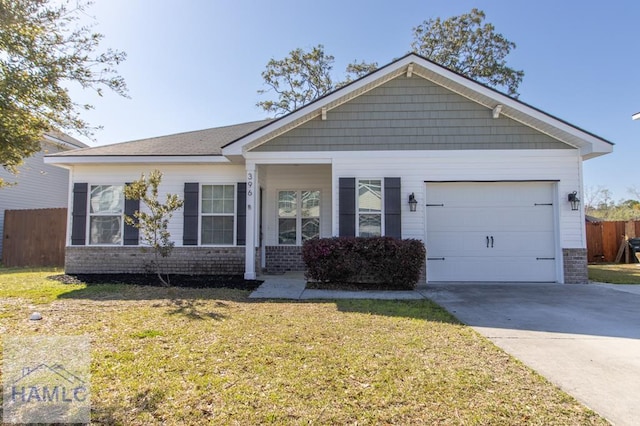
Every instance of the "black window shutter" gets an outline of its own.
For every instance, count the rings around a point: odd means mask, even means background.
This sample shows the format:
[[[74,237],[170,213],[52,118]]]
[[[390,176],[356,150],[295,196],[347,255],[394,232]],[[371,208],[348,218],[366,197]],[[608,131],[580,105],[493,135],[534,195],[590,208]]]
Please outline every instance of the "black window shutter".
[[[72,222],[71,245],[86,245],[86,232],[87,210],[87,201],[88,183],[74,183],[73,190]]]
[[[339,236],[356,236],[356,178],[339,178]]]
[[[384,202],[385,230],[384,235],[389,237],[400,238],[402,237],[401,223],[401,179],[394,177],[384,179]]]
[[[198,241],[199,191],[199,183],[185,183],[184,188],[184,204],[183,227],[183,245],[197,245]]]
[[[237,204],[236,227],[236,245],[246,245],[246,222],[247,218],[246,209],[246,183],[237,183]]]
[[[124,245],[139,245],[139,230],[135,226],[129,225],[125,223],[124,230],[124,236],[123,241]],[[125,199],[124,210],[125,215],[134,218],[134,213],[140,209],[140,200],[136,199]],[[130,183],[125,184],[130,186]]]

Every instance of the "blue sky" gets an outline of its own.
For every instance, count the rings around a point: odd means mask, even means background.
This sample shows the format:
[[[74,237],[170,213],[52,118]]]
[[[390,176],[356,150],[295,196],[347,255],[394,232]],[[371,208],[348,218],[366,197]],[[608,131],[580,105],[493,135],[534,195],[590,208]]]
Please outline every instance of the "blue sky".
[[[131,100],[109,93],[100,98],[73,90],[77,100],[92,103],[96,109],[83,115],[91,124],[104,126],[88,144],[98,145],[238,123],[266,118],[267,114],[254,105],[262,98],[256,92],[263,87],[261,73],[270,58],[284,58],[294,47],[309,48],[321,43],[335,58],[335,78],[341,79],[346,64],[356,59],[384,64],[409,52],[413,27],[432,17],[446,18],[468,12],[474,7],[484,10],[489,23],[518,46],[507,59],[511,66],[526,72],[519,90],[521,100],[615,143],[614,153],[584,163],[585,187],[603,186],[613,191],[615,199],[630,197],[626,189],[634,185],[640,188],[640,121],[631,121],[631,114],[640,111],[640,56],[637,51],[640,5],[636,0],[592,1],[588,2],[549,0],[524,1],[410,0],[398,1],[362,0],[273,0],[269,1],[245,0],[98,0],[87,12],[86,22],[96,23],[95,29],[105,35],[102,46],[125,51],[129,58],[117,68],[128,83]]]

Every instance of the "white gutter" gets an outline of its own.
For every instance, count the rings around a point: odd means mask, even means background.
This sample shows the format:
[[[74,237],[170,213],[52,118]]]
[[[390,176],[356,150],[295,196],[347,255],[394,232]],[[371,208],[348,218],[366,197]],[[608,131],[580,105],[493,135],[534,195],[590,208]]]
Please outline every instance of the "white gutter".
[[[74,156],[69,155],[65,156],[44,156],[44,163],[60,165],[69,164],[122,164],[145,163],[231,163],[231,161],[225,157],[221,156]]]

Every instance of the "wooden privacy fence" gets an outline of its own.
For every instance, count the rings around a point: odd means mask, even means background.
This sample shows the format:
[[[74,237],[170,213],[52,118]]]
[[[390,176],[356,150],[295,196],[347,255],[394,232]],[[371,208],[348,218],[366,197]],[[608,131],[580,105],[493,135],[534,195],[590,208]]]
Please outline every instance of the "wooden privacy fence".
[[[597,262],[614,262],[625,235],[630,238],[640,237],[640,221],[612,221],[610,222],[592,222],[586,223],[586,232],[588,255],[588,260],[590,263]]]
[[[6,210],[4,217],[2,264],[7,267],[38,266],[64,266],[66,231],[66,224],[67,208],[54,208],[52,209],[18,210]]]

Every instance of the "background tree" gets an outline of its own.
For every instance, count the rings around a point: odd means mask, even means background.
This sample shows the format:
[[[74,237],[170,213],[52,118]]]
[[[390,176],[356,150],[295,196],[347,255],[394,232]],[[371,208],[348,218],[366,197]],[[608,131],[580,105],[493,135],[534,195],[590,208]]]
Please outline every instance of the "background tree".
[[[98,53],[99,44],[103,36],[91,31],[91,27],[79,25],[79,18],[89,4],[81,0],[65,1],[41,0],[0,0],[0,164],[10,172],[14,172],[23,159],[39,151],[43,133],[54,129],[75,131],[90,137],[94,129],[80,117],[80,111],[92,108],[91,105],[79,105],[71,99],[68,89],[70,84],[76,83],[85,89],[91,89],[101,96],[104,86],[121,95],[127,96],[125,81],[116,73],[114,66],[126,58],[124,53],[109,49]]]
[[[161,203],[158,199],[158,188],[162,179],[162,173],[158,170],[154,170],[146,178],[143,173],[140,179],[126,186],[124,192],[125,198],[139,200],[145,205],[147,211],[139,210],[135,211],[133,217],[125,215],[125,223],[138,229],[141,233],[141,240],[148,246],[152,248],[154,255],[154,267],[157,275],[163,285],[170,286],[170,280],[168,274],[163,277],[161,259],[169,257],[175,244],[170,238],[168,227],[169,221],[175,211],[181,208],[184,203],[176,194],[167,194],[165,203]]]
[[[451,17],[443,21],[439,18],[427,20],[413,29],[413,35],[414,39],[411,45],[413,51],[437,63],[460,73],[475,80],[493,87],[506,89],[509,95],[517,96],[517,89],[524,76],[524,72],[507,66],[505,58],[516,45],[501,34],[495,32],[495,27],[489,23],[483,24],[486,16],[484,12],[475,8],[469,13],[458,16]]]
[[[378,65],[377,62],[369,63],[363,61],[357,62],[359,61],[355,60],[353,62],[347,65],[346,70],[347,75],[345,81],[338,84],[337,87],[350,83],[352,81],[362,77],[378,69]]]
[[[485,13],[477,9],[472,9],[470,13],[452,17],[443,21],[439,18],[427,20],[413,29],[412,51],[475,80],[493,87],[506,90],[510,95],[517,96],[517,89],[523,78],[525,72],[507,67],[505,58],[516,45],[497,32],[492,24],[483,24]],[[323,45],[317,45],[307,52],[299,48],[291,51],[287,57],[279,60],[271,59],[262,73],[265,85],[270,88],[257,91],[261,95],[271,92],[276,94],[277,100],[260,101],[256,105],[277,116],[291,112],[336,89],[378,69],[378,64],[354,61],[347,66],[344,80],[335,83],[331,75],[335,57],[326,53]]]
[[[632,198],[627,199],[622,199],[616,202],[613,198],[610,190],[602,186],[586,188],[584,198],[585,214],[606,221],[617,221],[640,220],[640,192],[634,187],[627,189]]]
[[[258,102],[257,105],[267,111],[274,112],[276,116],[290,112],[326,94],[335,87],[331,76],[334,60],[334,56],[325,54],[323,45],[317,45],[307,52],[300,48],[291,51],[287,57],[281,60],[271,59],[262,74],[265,83],[270,89],[257,91],[260,95],[272,90],[277,94],[279,100],[275,101],[270,100]]]
[[[277,100],[260,101],[255,105],[278,116],[291,112],[321,97],[339,87],[377,68],[377,64],[368,64],[363,62],[350,64],[346,69],[347,78],[345,82],[335,83],[331,75],[335,57],[326,53],[323,45],[319,44],[308,51],[298,48],[291,51],[288,56],[283,59],[277,60],[272,58],[267,64],[266,68],[262,73],[263,81],[270,88],[258,90],[258,95],[273,91],[278,96]]]

